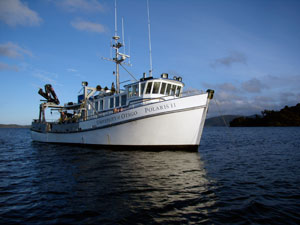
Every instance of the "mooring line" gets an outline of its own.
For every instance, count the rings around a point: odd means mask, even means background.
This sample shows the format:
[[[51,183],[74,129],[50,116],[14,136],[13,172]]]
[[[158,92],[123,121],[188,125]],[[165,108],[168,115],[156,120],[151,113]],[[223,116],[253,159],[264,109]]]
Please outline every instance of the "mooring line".
[[[229,127],[224,117],[221,113],[221,111],[219,105],[216,100],[214,97],[214,100],[217,107],[217,109],[219,113],[219,115],[222,119],[226,127]]]
[[[219,115],[222,119],[225,125],[226,129],[225,129],[228,136],[232,145],[235,146],[236,142],[235,140],[232,136],[232,131],[231,133],[230,127],[227,123],[224,116],[221,113],[220,107],[215,98],[214,97],[214,101],[217,107],[217,112],[218,110]]]

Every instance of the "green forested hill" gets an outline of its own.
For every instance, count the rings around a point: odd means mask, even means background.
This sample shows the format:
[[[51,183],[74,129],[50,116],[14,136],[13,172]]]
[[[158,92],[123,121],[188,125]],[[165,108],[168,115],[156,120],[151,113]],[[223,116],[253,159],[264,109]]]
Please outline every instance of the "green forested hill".
[[[300,126],[300,103],[295,106],[291,106],[291,107],[286,106],[282,109],[279,111],[270,110],[266,110],[262,111],[262,115],[257,115],[253,117],[240,117],[236,118],[230,122],[230,126],[232,127],[236,127],[247,126],[245,127],[254,126]]]

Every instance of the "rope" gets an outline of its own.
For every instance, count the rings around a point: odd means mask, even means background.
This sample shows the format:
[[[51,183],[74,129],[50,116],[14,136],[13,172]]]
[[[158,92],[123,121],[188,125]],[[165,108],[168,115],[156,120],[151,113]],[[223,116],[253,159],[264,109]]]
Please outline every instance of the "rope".
[[[219,115],[222,119],[226,127],[229,127],[228,124],[227,124],[225,119],[223,115],[221,115],[221,112],[220,107],[215,98],[214,100],[216,105],[219,113]]]
[[[136,81],[139,81],[133,76],[135,75],[133,75],[121,64],[120,64],[125,71]]]
[[[225,129],[228,136],[229,140],[233,146],[236,146],[236,140],[232,135],[232,131],[231,133],[230,127],[226,122],[226,121],[223,115],[221,115],[221,112],[220,107],[215,98],[214,100],[216,105],[219,113],[219,115],[222,119],[225,125],[226,129]],[[239,158],[239,154],[238,152],[238,156]]]

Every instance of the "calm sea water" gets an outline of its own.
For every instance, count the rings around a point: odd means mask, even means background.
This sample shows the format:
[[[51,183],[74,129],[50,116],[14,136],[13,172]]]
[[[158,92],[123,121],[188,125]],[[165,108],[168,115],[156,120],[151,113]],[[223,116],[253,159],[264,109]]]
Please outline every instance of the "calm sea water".
[[[75,147],[35,143],[31,141],[29,129],[0,129],[0,224],[201,224],[299,224],[300,218],[300,128],[205,128],[198,153],[164,151],[160,152],[142,151],[115,151],[83,147]]]

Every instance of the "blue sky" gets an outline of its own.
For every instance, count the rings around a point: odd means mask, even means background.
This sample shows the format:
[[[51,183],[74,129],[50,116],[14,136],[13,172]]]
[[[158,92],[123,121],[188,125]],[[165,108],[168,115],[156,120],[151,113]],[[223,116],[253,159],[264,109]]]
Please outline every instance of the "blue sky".
[[[300,15],[300,1],[284,0],[251,0],[150,0],[151,31],[153,60],[153,75],[157,77],[164,72],[182,76],[187,89],[215,89],[216,94],[208,116],[215,116],[220,114],[238,114],[251,115],[266,109],[279,109],[286,105],[294,105],[300,102],[300,31],[299,27]],[[114,0],[0,0],[0,55],[1,99],[0,123],[30,124],[32,119],[37,117],[41,97],[37,94],[38,88],[47,83],[52,84],[61,102],[76,101],[83,80],[88,81],[90,86],[110,86],[115,79],[112,73],[115,64],[101,59],[101,57],[110,57],[110,41],[114,31]],[[147,17],[147,0],[118,0],[118,32],[121,37],[121,18],[124,18],[126,51],[128,55],[129,43],[132,67],[126,68],[139,79],[149,68]],[[132,78],[123,70],[121,70],[121,82]]]

